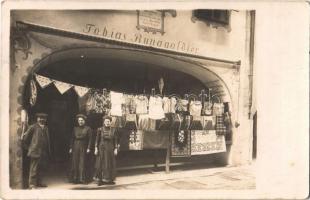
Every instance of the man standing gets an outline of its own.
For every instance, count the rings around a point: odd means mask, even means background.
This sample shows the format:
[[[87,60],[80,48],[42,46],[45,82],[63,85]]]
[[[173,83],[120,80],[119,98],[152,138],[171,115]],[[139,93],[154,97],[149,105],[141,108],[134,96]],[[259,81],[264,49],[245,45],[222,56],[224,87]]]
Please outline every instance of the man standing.
[[[48,129],[46,125],[47,114],[43,113],[36,113],[37,123],[33,124],[29,128],[22,136],[22,140],[28,144],[28,152],[27,154],[30,158],[29,184],[29,189],[34,189],[38,187],[48,187],[42,183],[42,169],[46,168],[48,159],[50,152],[50,146]]]

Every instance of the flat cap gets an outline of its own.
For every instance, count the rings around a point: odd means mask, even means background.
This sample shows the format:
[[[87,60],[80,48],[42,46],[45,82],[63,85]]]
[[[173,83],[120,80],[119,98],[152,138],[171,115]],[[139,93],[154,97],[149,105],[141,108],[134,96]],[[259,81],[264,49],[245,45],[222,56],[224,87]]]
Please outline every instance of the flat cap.
[[[83,118],[85,121],[87,119],[86,115],[82,114],[77,114],[76,116],[77,120],[79,118]]]
[[[111,121],[112,121],[112,117],[107,115],[103,117],[103,120],[108,119]]]

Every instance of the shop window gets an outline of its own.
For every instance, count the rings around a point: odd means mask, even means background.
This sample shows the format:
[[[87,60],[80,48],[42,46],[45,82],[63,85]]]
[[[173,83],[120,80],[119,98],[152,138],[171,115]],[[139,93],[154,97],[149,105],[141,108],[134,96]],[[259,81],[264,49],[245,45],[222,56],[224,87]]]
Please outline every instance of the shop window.
[[[221,27],[225,27],[229,31],[231,30],[230,25],[230,11],[228,10],[218,10],[202,9],[198,9],[193,11],[192,20],[193,22],[200,21],[204,22],[205,23],[209,26],[211,26],[215,28]]]

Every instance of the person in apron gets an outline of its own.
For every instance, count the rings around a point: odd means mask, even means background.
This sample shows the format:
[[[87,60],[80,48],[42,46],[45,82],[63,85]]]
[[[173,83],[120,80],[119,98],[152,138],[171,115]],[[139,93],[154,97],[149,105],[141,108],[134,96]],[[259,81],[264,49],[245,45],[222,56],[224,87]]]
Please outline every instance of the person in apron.
[[[116,162],[115,157],[118,153],[119,147],[119,143],[116,130],[115,128],[111,128],[111,122],[112,120],[110,116],[105,116],[103,119],[103,127],[99,128],[98,128],[96,137],[95,148],[95,155],[97,155],[97,169],[96,176],[98,179],[98,186],[102,185],[103,184],[115,184],[116,172]]]
[[[72,137],[69,153],[71,154],[72,152],[72,164],[71,181],[76,184],[81,183],[86,184],[86,162],[85,164],[86,155],[91,152],[90,151],[91,141],[92,131],[90,127],[85,125],[86,117],[85,115],[79,114],[76,117],[78,123],[78,127],[74,127]]]

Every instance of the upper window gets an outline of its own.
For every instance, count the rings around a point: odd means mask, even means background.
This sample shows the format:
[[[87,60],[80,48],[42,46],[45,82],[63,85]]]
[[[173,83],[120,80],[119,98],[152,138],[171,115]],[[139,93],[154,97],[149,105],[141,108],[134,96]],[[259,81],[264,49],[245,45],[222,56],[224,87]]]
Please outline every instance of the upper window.
[[[193,11],[193,16],[192,18],[193,22],[198,21],[202,21],[208,24],[208,25],[212,24],[214,27],[223,26],[228,28],[229,30],[230,28],[230,11],[228,10],[218,10],[202,9],[198,9]]]

